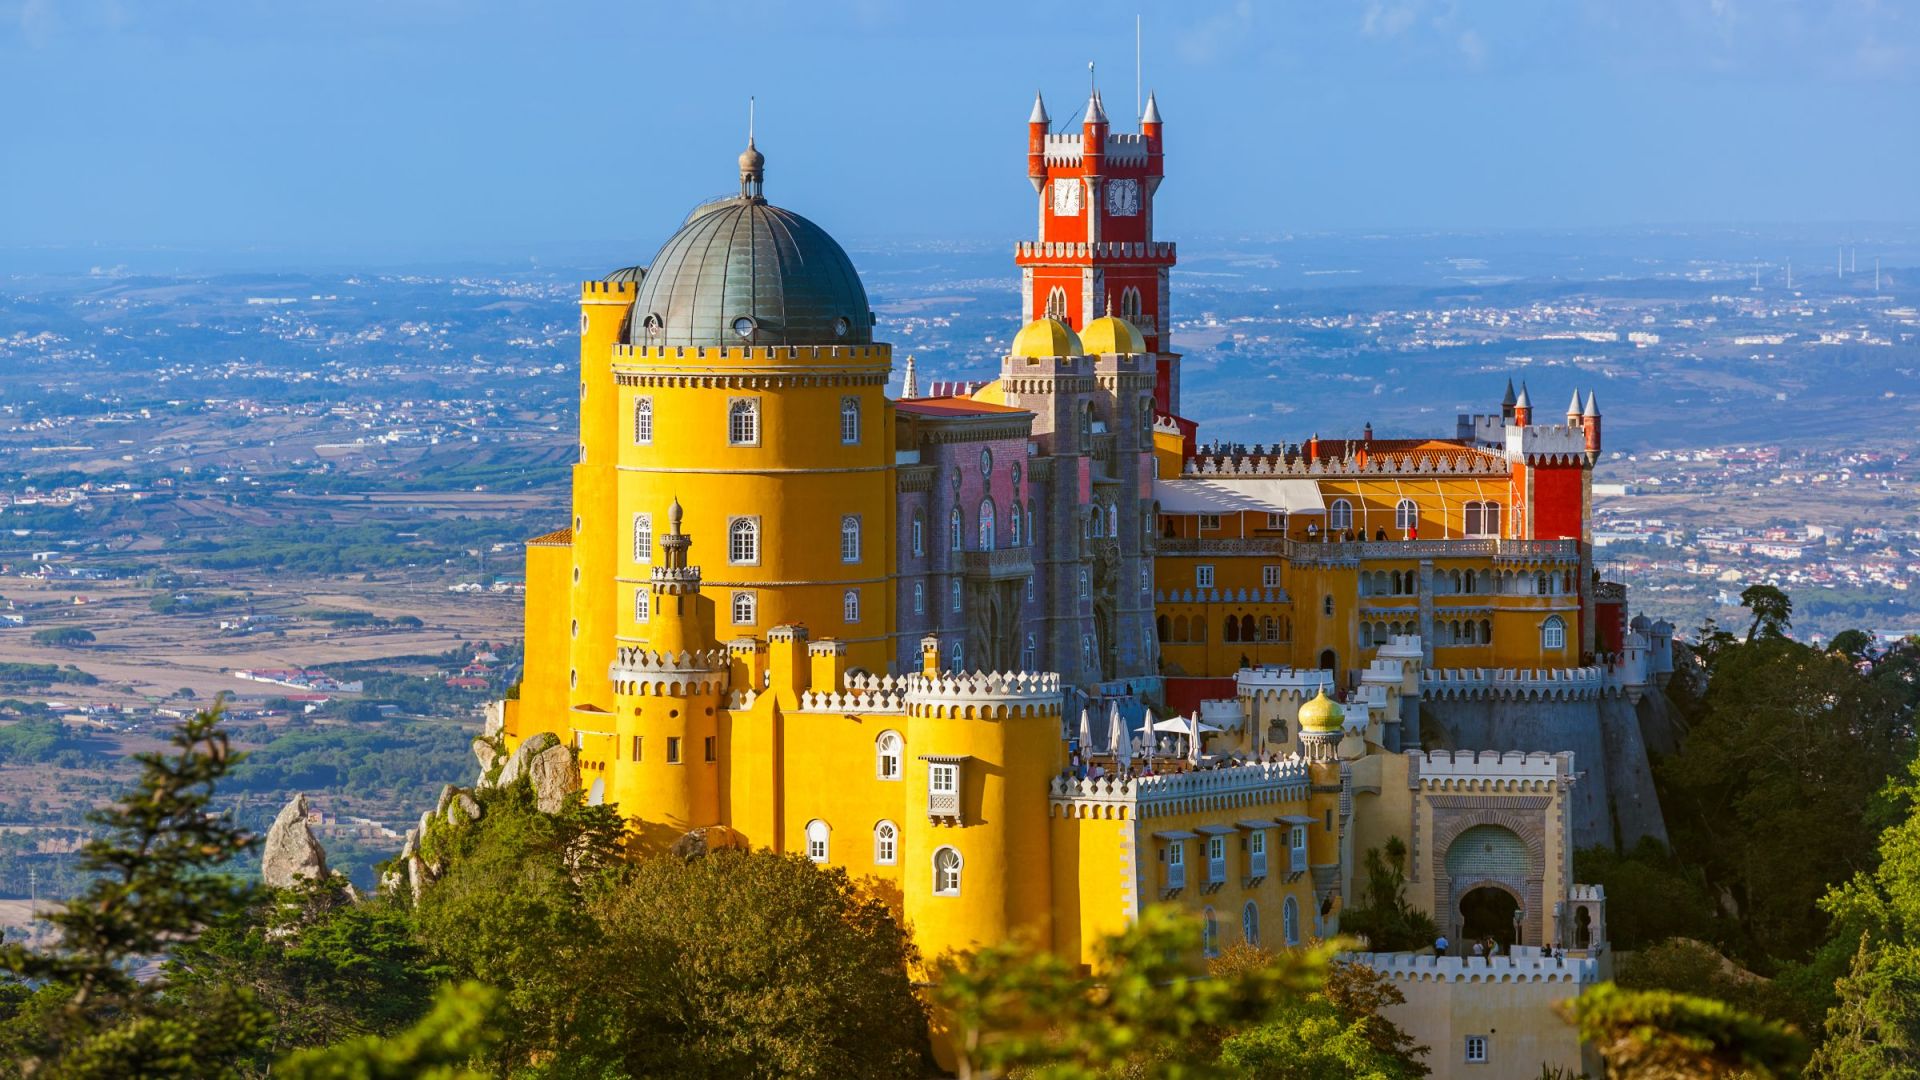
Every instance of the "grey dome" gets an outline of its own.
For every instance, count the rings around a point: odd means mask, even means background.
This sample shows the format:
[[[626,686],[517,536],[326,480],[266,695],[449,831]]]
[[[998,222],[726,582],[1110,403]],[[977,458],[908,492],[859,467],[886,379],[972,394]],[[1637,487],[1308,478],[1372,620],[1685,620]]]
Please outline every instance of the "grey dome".
[[[663,246],[645,270],[629,324],[628,343],[641,346],[819,346],[871,344],[874,319],[864,288],[847,254],[830,235],[807,219],[769,204],[754,194],[701,205]]]

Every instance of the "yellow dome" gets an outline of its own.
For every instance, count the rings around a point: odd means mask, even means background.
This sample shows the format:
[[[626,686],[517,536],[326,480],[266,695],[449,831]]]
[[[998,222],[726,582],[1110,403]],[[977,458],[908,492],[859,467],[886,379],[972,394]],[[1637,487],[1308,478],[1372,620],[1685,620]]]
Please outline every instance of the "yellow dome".
[[[1147,352],[1144,339],[1138,330],[1125,319],[1111,315],[1092,320],[1079,337],[1087,354],[1141,354]]]
[[[1043,358],[1084,355],[1081,340],[1069,327],[1057,320],[1043,317],[1024,326],[1015,337],[1010,351],[1012,356],[1027,358]]]
[[[1297,718],[1302,732],[1330,733],[1341,730],[1344,718],[1340,707],[1322,688],[1316,697],[1301,706]]]

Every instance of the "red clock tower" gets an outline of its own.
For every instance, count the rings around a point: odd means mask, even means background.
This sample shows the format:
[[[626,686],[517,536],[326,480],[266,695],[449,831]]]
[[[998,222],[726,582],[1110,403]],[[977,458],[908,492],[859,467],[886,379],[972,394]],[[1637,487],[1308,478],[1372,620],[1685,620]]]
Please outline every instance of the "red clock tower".
[[[1037,197],[1038,240],[1017,244],[1016,261],[1022,271],[1024,319],[1056,318],[1078,332],[1095,318],[1116,314],[1136,326],[1157,358],[1156,407],[1163,416],[1178,413],[1178,356],[1168,351],[1169,274],[1175,262],[1175,244],[1153,240],[1153,198],[1163,176],[1162,124],[1155,99],[1149,96],[1137,134],[1113,133],[1097,90],[1090,97],[1078,131],[1053,133],[1044,103],[1037,93],[1028,124],[1028,172]]]

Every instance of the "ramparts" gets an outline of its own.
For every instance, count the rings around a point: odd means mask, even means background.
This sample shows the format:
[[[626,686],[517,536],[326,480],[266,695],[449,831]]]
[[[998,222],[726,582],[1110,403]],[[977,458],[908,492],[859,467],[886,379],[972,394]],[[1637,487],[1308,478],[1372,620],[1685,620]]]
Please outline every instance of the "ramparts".
[[[1283,760],[1142,776],[1090,778],[1056,777],[1050,787],[1050,802],[1057,817],[1149,818],[1202,810],[1236,809],[1280,802],[1305,800],[1309,796],[1310,779],[1307,761],[1295,756]]]

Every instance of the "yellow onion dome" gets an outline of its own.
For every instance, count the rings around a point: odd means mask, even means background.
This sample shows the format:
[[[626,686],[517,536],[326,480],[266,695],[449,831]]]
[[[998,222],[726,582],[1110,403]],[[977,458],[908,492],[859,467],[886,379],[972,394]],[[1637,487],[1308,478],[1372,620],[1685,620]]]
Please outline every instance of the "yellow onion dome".
[[[1344,721],[1343,710],[1322,688],[1314,698],[1301,706],[1297,718],[1302,732],[1332,733],[1340,731]]]
[[[1084,355],[1081,340],[1065,323],[1049,318],[1043,318],[1031,322],[1021,329],[1015,337],[1010,352],[1012,356],[1024,358],[1046,358]]]
[[[1087,354],[1142,354],[1147,351],[1144,339],[1136,327],[1123,318],[1109,315],[1090,321],[1079,337]]]

